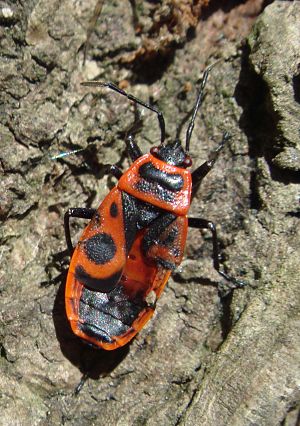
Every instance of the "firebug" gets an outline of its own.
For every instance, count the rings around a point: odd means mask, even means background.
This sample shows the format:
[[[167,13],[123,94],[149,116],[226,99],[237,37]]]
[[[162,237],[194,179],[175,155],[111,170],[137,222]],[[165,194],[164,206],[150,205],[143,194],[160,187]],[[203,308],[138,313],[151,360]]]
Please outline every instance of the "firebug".
[[[74,333],[88,343],[106,350],[113,350],[127,344],[140,331],[153,315],[156,304],[172,272],[181,263],[186,242],[188,227],[211,230],[213,246],[213,265],[220,275],[238,287],[243,283],[226,274],[220,267],[216,228],[212,222],[201,218],[188,218],[188,212],[192,198],[195,194],[202,180],[212,168],[229,135],[225,132],[221,143],[205,162],[191,173],[188,169],[193,164],[189,154],[190,142],[194,126],[196,115],[203,100],[204,89],[211,66],[204,73],[201,85],[187,130],[184,148],[179,140],[165,142],[165,121],[163,115],[157,108],[134,97],[113,84],[94,81],[82,83],[87,86],[104,86],[109,88],[157,114],[161,135],[160,145],[151,148],[150,153],[143,155],[131,134],[126,141],[128,155],[132,161],[131,167],[123,173],[117,166],[111,166],[110,172],[119,180],[116,185],[105,198],[98,209],[88,208],[70,208],[65,215],[65,231],[67,244],[72,257],[66,283],[65,301],[68,320]],[[69,226],[70,217],[91,219],[74,249],[71,240]]]

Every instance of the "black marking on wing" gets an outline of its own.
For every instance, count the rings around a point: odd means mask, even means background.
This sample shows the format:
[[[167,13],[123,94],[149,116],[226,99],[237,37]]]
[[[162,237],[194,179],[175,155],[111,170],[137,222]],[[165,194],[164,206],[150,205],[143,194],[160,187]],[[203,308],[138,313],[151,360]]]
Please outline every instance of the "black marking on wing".
[[[141,201],[125,192],[122,192],[122,196],[123,214],[125,231],[126,249],[128,254],[138,231],[148,226],[152,222],[161,214],[162,210],[148,203]]]
[[[108,293],[112,291],[117,285],[122,275],[122,270],[118,271],[107,278],[102,279],[93,277],[86,272],[82,266],[77,266],[75,270],[75,278],[81,283],[85,286],[93,290],[103,293]]]
[[[178,237],[179,232],[178,229],[177,225],[174,224],[170,230],[169,231],[165,239],[160,241],[160,244],[168,248],[173,248],[174,243]]]
[[[110,213],[111,217],[115,218],[116,217],[118,216],[118,207],[116,203],[114,202],[113,201],[110,207]]]
[[[112,260],[116,253],[117,249],[113,239],[110,234],[104,233],[99,233],[86,240],[81,243],[84,247],[84,251],[89,260],[98,265],[102,265]]]
[[[174,214],[170,213],[165,213],[156,219],[149,227],[143,239],[142,246],[145,255],[146,255],[148,251],[153,244],[159,244],[163,245],[162,240],[161,242],[161,237],[163,233],[170,224],[175,221],[176,217]]]

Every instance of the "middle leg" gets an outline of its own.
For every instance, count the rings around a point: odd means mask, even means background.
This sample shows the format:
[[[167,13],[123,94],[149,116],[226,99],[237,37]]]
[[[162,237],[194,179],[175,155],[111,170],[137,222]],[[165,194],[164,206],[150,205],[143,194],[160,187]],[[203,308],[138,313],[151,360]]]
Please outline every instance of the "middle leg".
[[[234,284],[234,286],[238,288],[243,286],[246,284],[242,281],[237,279],[221,270],[220,263],[220,256],[218,244],[217,233],[216,228],[213,222],[200,218],[188,218],[188,225],[193,228],[200,229],[209,229],[212,235],[213,251],[213,265],[217,272],[224,278],[228,281]]]

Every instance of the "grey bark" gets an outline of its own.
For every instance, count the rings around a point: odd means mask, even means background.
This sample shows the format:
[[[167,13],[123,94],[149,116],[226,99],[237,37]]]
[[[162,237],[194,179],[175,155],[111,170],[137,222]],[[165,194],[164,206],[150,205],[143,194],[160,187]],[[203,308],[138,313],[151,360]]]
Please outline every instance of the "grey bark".
[[[96,1],[32,1],[0,2],[0,61],[0,171],[1,175],[0,202],[0,260],[0,349],[0,425],[23,425],[145,425],[296,425],[299,418],[299,158],[300,76],[299,71],[300,33],[300,2],[274,1],[260,14],[250,34],[250,27],[262,8],[262,1],[230,4],[223,10],[213,2],[190,39],[186,32],[194,26],[192,8],[183,16],[183,27],[171,26],[178,12],[169,0],[156,5],[152,2],[136,2],[140,21],[143,25],[141,33],[135,33],[132,10],[129,2],[106,2],[91,36],[86,61],[83,65],[84,46]],[[158,304],[156,316],[124,351],[104,353],[88,348],[73,336],[65,319],[63,291],[68,262],[63,232],[63,214],[68,207],[96,207],[116,182],[105,175],[106,165],[117,163],[124,169],[129,165],[124,150],[124,137],[134,118],[134,109],[126,100],[106,90],[91,91],[79,85],[83,81],[95,78],[122,84],[130,92],[147,101],[151,98],[165,114],[168,135],[172,138],[191,110],[196,96],[197,83],[205,66],[221,59],[211,72],[203,106],[197,120],[191,144],[194,168],[206,159],[226,129],[233,135],[213,170],[204,182],[191,208],[191,216],[205,217],[217,223],[224,264],[230,273],[249,282],[247,287],[228,293],[212,267],[210,235],[193,230],[189,234],[185,260],[170,282]],[[156,115],[144,111],[142,129],[135,138],[144,152],[160,141]],[[73,392],[85,370],[90,371],[90,378],[77,398]],[[79,153],[59,159],[50,159],[60,153],[83,148]],[[71,228],[75,240],[84,224],[76,222]],[[159,23],[157,33],[150,33],[154,21]],[[154,38],[143,45],[142,37]],[[154,45],[158,47],[159,55],[152,51]],[[180,136],[185,138],[184,124]]]

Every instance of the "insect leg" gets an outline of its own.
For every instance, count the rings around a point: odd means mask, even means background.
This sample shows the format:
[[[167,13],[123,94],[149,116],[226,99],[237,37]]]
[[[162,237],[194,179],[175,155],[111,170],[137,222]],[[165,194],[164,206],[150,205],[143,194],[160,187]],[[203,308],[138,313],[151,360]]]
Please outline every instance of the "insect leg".
[[[120,179],[123,174],[122,170],[116,165],[110,165],[108,169],[108,172],[118,179]]]
[[[134,161],[138,159],[138,158],[142,156],[142,152],[135,141],[132,134],[129,134],[126,140],[126,142],[127,152],[132,161]]]
[[[75,388],[74,392],[74,396],[77,396],[79,394],[87,380],[89,379],[89,375],[86,371],[82,376],[81,379]]]
[[[82,218],[85,219],[92,219],[93,217],[97,212],[97,210],[92,208],[69,208],[65,214],[64,217],[64,225],[66,241],[67,245],[70,255],[72,255],[74,248],[71,240],[70,231],[69,221],[70,217]]]
[[[134,161],[138,158],[142,156],[142,154],[138,146],[134,141],[130,134],[130,140],[128,144],[127,145],[127,151],[130,158]],[[121,169],[116,165],[111,165],[109,166],[108,167],[108,173],[109,173],[119,180],[122,177],[123,173]]]
[[[192,197],[194,197],[203,179],[209,172],[213,167],[217,159],[220,152],[223,148],[226,142],[226,141],[230,139],[230,136],[228,132],[224,132],[221,143],[219,145],[215,150],[210,153],[209,159],[196,169],[192,172]]]
[[[193,228],[202,229],[206,229],[210,230],[212,234],[213,252],[213,265],[217,272],[228,281],[234,284],[235,287],[242,287],[246,284],[243,281],[239,280],[232,276],[227,274],[222,270],[220,268],[220,255],[218,245],[217,233],[216,228],[213,222],[200,218],[188,218],[188,226]]]
[[[114,84],[110,82],[105,83],[98,81],[89,81],[87,82],[82,82],[81,84],[85,86],[94,86],[107,87],[124,96],[128,99],[156,113],[158,118],[159,125],[161,133],[161,144],[164,142],[165,138],[165,121],[162,112],[153,106],[141,100],[119,88],[119,87]]]

